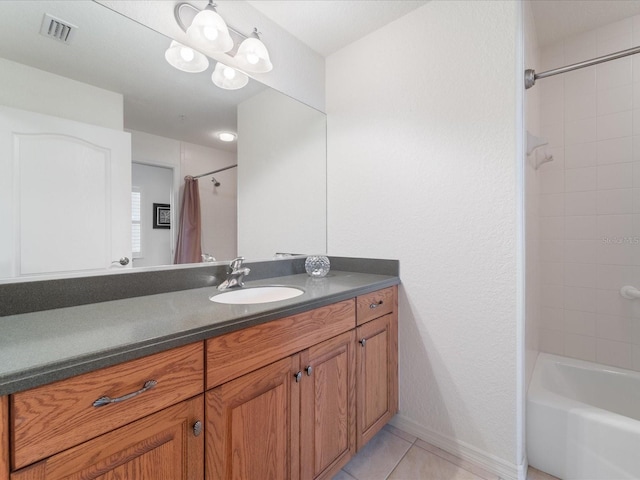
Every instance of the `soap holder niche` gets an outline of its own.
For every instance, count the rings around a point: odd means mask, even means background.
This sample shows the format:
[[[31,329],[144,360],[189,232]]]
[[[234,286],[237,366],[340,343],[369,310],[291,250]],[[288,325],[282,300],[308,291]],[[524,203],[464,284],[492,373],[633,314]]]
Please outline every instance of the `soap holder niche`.
[[[527,131],[527,145],[526,147],[527,155],[530,159],[531,166],[537,171],[541,165],[548,162],[553,161],[553,156],[540,148],[548,144],[548,140],[544,138],[533,135]]]

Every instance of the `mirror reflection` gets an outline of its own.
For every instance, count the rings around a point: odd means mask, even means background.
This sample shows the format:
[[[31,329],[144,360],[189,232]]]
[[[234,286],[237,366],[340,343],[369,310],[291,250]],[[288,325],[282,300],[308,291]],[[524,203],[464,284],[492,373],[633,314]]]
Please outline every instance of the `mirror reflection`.
[[[99,4],[84,0],[76,1],[0,1],[0,151],[0,213],[8,225],[0,233],[0,282],[13,278],[38,278],[172,264],[175,258],[185,177],[198,177],[202,249],[204,260],[226,261],[240,254],[249,259],[271,259],[276,252],[326,253],[326,120],[324,114],[251,79],[242,89],[224,90],[214,85],[211,78],[216,62],[202,73],[187,73],[174,69],[164,59],[172,40]],[[62,42],[40,33],[46,14],[77,27],[69,42]],[[237,135],[235,141],[223,142],[216,134],[227,131]]]

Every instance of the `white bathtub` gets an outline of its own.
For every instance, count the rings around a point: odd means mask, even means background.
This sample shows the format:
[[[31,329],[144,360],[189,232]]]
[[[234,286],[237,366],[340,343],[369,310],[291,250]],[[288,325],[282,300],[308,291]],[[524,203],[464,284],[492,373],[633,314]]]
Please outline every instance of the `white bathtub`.
[[[559,356],[541,353],[538,357],[527,395],[527,449],[528,463],[533,467],[565,480],[595,480],[640,479],[640,373]]]

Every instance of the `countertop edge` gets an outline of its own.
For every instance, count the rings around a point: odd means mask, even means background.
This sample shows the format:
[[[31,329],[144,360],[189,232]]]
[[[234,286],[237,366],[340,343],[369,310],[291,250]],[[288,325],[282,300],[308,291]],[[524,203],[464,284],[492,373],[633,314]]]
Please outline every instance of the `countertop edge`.
[[[12,394],[32,388],[133,360],[181,346],[200,341],[230,332],[290,316],[349,299],[381,289],[401,284],[399,277],[391,276],[389,278],[369,283],[365,286],[357,287],[317,299],[312,299],[259,314],[235,318],[227,322],[185,331],[150,341],[144,341],[122,348],[108,349],[66,361],[48,364],[45,366],[6,375],[0,378],[0,396]]]

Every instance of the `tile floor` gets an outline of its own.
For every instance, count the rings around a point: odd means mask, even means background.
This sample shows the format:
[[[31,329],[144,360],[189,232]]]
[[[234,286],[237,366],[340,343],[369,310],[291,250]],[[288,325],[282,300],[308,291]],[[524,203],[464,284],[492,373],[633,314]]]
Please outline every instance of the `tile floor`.
[[[388,424],[353,458],[333,480],[493,480],[500,480],[498,476],[483,469],[467,461],[454,456],[442,450]],[[548,475],[530,468],[527,476],[529,480],[558,480]]]

